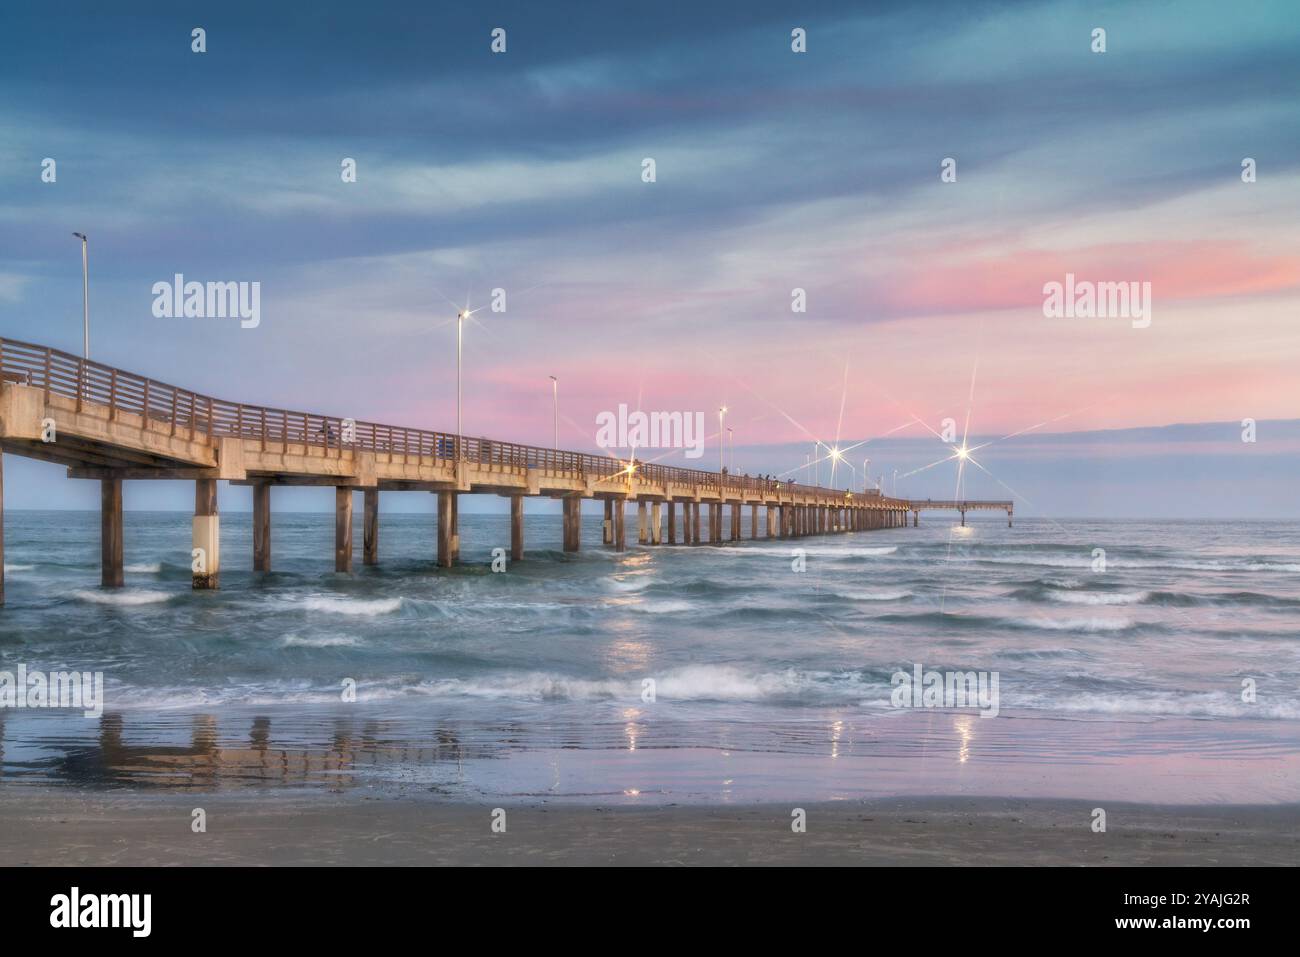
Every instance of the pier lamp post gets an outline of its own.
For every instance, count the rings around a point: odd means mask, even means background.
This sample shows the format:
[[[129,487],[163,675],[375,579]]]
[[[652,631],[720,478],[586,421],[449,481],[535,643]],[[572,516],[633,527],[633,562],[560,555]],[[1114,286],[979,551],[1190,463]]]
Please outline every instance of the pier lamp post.
[[[82,232],[73,232],[74,237],[79,238],[81,242],[83,269],[83,357],[89,360],[89,329],[88,306],[88,237]]]
[[[719,419],[720,427],[719,431],[720,443],[720,449],[719,470],[720,474],[723,472],[725,464],[725,440],[726,436],[725,421],[725,416],[728,410],[726,406],[719,407]]]
[[[734,431],[732,427],[727,427],[726,431],[729,449],[728,456],[728,466],[730,474],[734,474]]]
[[[548,376],[552,382],[553,390],[553,423],[554,431],[553,450],[558,451],[558,380],[555,375]]]
[[[462,362],[463,324],[466,314],[466,310],[459,310],[457,314],[457,428],[456,458],[459,462],[463,457],[462,449],[463,443],[462,400]]]
[[[864,492],[868,491],[869,481],[869,466],[870,458],[864,458],[863,479],[864,484],[863,486]]]

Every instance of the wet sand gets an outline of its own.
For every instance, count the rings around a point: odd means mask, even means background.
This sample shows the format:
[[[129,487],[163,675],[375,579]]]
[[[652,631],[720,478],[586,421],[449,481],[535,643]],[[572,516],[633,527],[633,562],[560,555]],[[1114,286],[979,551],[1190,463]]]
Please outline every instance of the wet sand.
[[[1093,802],[1050,800],[911,798],[806,805],[807,832],[792,833],[790,806],[674,806],[639,808],[565,804],[506,805],[504,834],[492,832],[493,806],[456,804],[407,796],[342,797],[317,793],[140,795],[23,787],[0,790],[0,858],[8,865],[1025,865],[1107,866],[1116,865],[1300,865],[1300,806],[1172,806],[1108,804],[1106,834],[1091,831]],[[191,831],[192,810],[205,809],[207,833]]]

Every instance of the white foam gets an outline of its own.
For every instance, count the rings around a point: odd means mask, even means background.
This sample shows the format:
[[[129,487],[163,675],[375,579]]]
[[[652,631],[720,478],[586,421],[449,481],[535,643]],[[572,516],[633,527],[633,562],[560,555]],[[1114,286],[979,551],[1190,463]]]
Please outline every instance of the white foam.
[[[1119,695],[1089,694],[1054,696],[1032,696],[1026,701],[1010,702],[1005,694],[1003,701],[1010,706],[1026,706],[1037,709],[1074,713],[1092,713],[1108,715],[1129,715],[1250,718],[1273,720],[1295,720],[1300,717],[1300,705],[1292,701],[1278,700],[1247,705],[1234,695],[1218,692],[1199,692],[1186,694],[1160,693]]]
[[[401,607],[402,597],[366,600],[324,595],[309,596],[298,603],[307,610],[354,616],[378,616],[396,611]]]
[[[97,591],[81,590],[73,593],[73,597],[79,600],[96,604],[127,606],[134,606],[167,602],[174,597],[173,593],[154,591]]]
[[[890,555],[897,552],[898,546],[862,547],[858,548],[842,547],[809,546],[800,544],[793,544],[784,547],[758,546],[740,546],[732,545],[722,546],[719,550],[730,555],[746,555],[757,556],[778,555],[789,557],[792,550],[797,548],[809,556],[826,557],[874,557]]]
[[[1136,604],[1146,600],[1150,593],[1145,591],[1137,592],[1112,592],[1108,593],[1057,591],[1047,595],[1054,601],[1074,604],[1097,605],[1125,605]]]
[[[125,566],[125,571],[129,573],[152,574],[160,573],[162,569],[161,563],[140,563],[138,564],[130,564]]]
[[[902,599],[914,595],[911,591],[901,589],[897,590],[857,591],[845,591],[833,592],[839,597],[859,601],[890,601]]]
[[[316,648],[354,646],[360,644],[360,639],[353,636],[331,636],[303,637],[295,635],[286,635],[281,640],[281,645],[285,647],[312,647]]]
[[[14,564],[4,563],[4,572],[7,573],[27,571],[33,570],[36,566],[28,564]]]
[[[1127,619],[1117,618],[1053,619],[1031,618],[1023,622],[1051,630],[1099,632],[1113,632],[1125,630],[1133,626],[1133,622]]]

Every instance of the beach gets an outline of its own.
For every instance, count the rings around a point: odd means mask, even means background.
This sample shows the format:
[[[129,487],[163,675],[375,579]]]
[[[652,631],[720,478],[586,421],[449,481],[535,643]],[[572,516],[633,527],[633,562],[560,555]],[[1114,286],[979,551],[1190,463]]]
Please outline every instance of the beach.
[[[0,854],[8,864],[33,866],[302,865],[361,866],[469,865],[1030,866],[1294,866],[1300,863],[1300,806],[1182,807],[1132,804],[1110,806],[1106,833],[1093,833],[1087,802],[916,798],[822,803],[806,806],[807,831],[794,834],[790,806],[640,807],[537,805],[505,806],[505,833],[492,831],[492,808],[423,800],[305,795],[254,796],[101,794],[48,791],[0,792]],[[206,812],[206,833],[191,832],[192,812],[198,806]]]

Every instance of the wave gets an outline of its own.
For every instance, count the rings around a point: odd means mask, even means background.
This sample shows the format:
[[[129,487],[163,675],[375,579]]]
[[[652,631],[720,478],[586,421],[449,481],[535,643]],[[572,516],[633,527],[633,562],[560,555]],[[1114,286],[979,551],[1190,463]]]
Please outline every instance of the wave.
[[[361,643],[360,638],[349,636],[329,636],[303,637],[295,635],[286,635],[281,640],[280,644],[284,647],[309,647],[316,648],[357,646]]]
[[[1127,605],[1143,603],[1150,597],[1150,592],[1095,592],[1073,591],[1049,591],[1047,597],[1054,601],[1072,604],[1099,605]]]
[[[177,596],[173,593],[154,591],[99,591],[81,590],[72,593],[72,597],[78,600],[95,604],[122,606],[134,606],[165,603]]]
[[[1086,619],[1036,619],[1029,622],[1032,626],[1057,631],[1112,632],[1124,631],[1134,627],[1134,622],[1128,619],[1118,618],[1088,618]]]
[[[830,593],[838,597],[855,601],[890,601],[899,600],[913,596],[914,592],[904,589],[897,589],[891,590],[886,589],[873,591],[856,590],[848,591],[839,591]]]
[[[635,577],[609,579],[605,584],[610,590],[623,593],[641,591],[653,585],[653,579],[645,575],[639,575]]]
[[[353,616],[376,616],[392,613],[401,607],[403,599],[399,597],[380,599],[356,599],[336,596],[319,595],[308,597],[294,603],[307,610]]]
[[[843,547],[809,546],[797,544],[792,544],[786,547],[774,546],[746,546],[724,545],[716,549],[729,555],[749,555],[753,556],[774,555],[790,557],[792,551],[798,549],[808,556],[838,558],[877,557],[895,554],[898,550],[898,546],[856,547]]]
[[[36,565],[26,564],[13,564],[5,563],[3,567],[6,574],[17,572],[30,571],[35,569]]]
[[[1099,606],[1134,605],[1146,605],[1166,607],[1186,607],[1232,605],[1286,608],[1300,606],[1300,598],[1245,591],[1195,593],[1171,590],[1117,592],[1084,590],[1084,584],[1066,587],[1054,584],[1050,587],[1036,584],[1007,593],[1005,597],[1030,601],[1046,600],[1057,603]],[[1042,579],[1043,584],[1061,580]]]
[[[128,573],[151,574],[159,574],[162,570],[162,562],[156,563],[147,563],[129,564],[125,566],[124,570]]]
[[[695,610],[696,604],[687,601],[667,599],[669,600],[641,602],[628,606],[634,610],[649,614],[667,614]]]
[[[1126,715],[1164,717],[1242,718],[1272,720],[1300,720],[1300,703],[1289,700],[1260,701],[1254,704],[1243,703],[1236,695],[1220,692],[1173,693],[1169,692],[1130,692],[1123,694],[1087,693],[1077,694],[1030,695],[1013,702],[1003,695],[1003,706],[1064,713],[1084,713],[1114,716]]]
[[[1108,568],[1126,569],[1131,568],[1230,572],[1300,572],[1300,563],[1247,560],[1203,560],[1168,558],[1136,558],[1113,552],[1107,553],[1106,564]],[[1090,549],[1082,549],[1077,553],[1061,551],[1053,554],[1033,555],[999,551],[986,554],[975,552],[946,556],[943,561],[967,564],[985,564],[1074,569],[1092,568],[1093,560]]]

